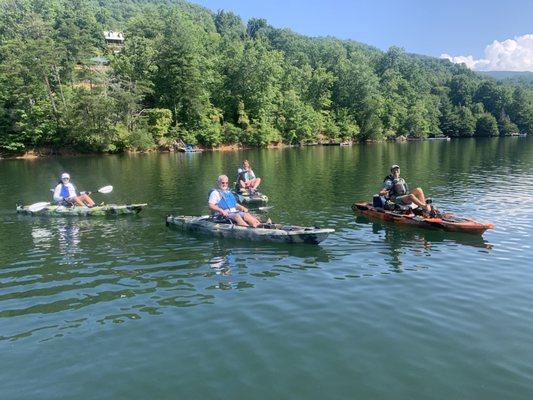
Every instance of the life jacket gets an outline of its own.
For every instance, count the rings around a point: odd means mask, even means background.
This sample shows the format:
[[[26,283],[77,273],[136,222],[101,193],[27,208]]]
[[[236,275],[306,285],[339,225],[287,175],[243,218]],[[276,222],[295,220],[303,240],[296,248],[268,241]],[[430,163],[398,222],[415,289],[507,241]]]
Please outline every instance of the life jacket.
[[[235,185],[235,191],[238,193],[240,193],[242,189],[240,185],[240,181],[246,181],[244,174],[245,172],[246,171],[241,168],[238,168],[237,173],[237,175]]]
[[[254,174],[253,170],[247,170],[242,168],[238,168],[237,175],[237,181],[238,181],[242,180],[246,182],[256,178],[255,174]]]
[[[69,188],[65,185],[62,184],[60,194],[61,197],[66,198],[70,197],[70,193]]]
[[[405,180],[401,177],[396,179],[393,176],[389,175],[388,176],[384,178],[384,182],[388,180],[392,181],[392,186],[389,190],[389,192],[388,196],[393,199],[398,196],[402,196],[408,194],[409,191],[408,186]]]
[[[70,197],[70,192],[68,186],[62,183],[64,182],[60,181],[59,184],[61,184],[61,188],[60,195],[61,197],[66,198]],[[77,190],[75,186],[71,183],[69,183],[70,186],[71,184],[73,188],[75,193],[77,194]]]
[[[237,205],[237,201],[235,195],[229,191],[224,192],[224,191],[215,188],[210,190],[208,194],[208,199],[213,191],[218,191],[218,192],[221,196],[221,198],[216,205],[220,208],[226,210],[235,209]]]

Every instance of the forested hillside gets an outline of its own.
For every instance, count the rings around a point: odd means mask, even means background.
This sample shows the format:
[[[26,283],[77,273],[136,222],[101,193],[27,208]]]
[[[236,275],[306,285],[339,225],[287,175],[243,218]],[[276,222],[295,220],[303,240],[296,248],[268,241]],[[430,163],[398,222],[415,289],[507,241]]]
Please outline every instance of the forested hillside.
[[[385,52],[357,42],[328,38],[310,38],[282,29],[272,28],[264,19],[251,19],[246,25],[238,16],[226,11],[215,13],[184,1],[134,0],[0,0],[0,152],[17,152],[34,147],[66,147],[82,151],[118,152],[128,149],[149,149],[169,146],[177,140],[207,146],[234,143],[261,146],[276,142],[295,143],[320,140],[379,140],[402,135],[420,137],[442,133],[453,136],[488,136],[533,131],[533,87],[518,82],[505,84],[444,60],[408,54],[396,47]],[[106,44],[103,31],[123,32],[124,46]]]

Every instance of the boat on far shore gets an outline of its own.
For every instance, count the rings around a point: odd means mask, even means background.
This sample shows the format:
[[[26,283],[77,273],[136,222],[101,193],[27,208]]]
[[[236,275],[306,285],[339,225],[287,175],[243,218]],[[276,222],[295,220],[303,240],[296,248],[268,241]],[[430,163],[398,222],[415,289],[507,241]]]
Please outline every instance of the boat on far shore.
[[[177,149],[179,152],[190,153],[196,153],[203,152],[203,149],[193,147],[192,145],[184,145],[186,146],[181,146],[177,147]]]
[[[434,135],[436,136],[428,137],[428,140],[442,140],[449,141],[452,139],[448,136],[444,135]]]

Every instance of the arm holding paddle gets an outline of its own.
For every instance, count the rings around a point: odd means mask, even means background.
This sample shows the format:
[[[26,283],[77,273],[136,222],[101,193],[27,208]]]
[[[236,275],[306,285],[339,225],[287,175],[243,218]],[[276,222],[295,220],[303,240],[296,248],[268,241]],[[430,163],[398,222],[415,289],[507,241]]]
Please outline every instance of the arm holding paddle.
[[[226,217],[230,214],[230,211],[226,209],[221,208],[215,204],[209,203],[208,204],[209,209]],[[236,209],[243,212],[248,213],[249,211],[247,208],[237,203],[236,208]]]
[[[84,206],[82,205],[86,205],[92,208],[95,204],[91,197],[88,196],[93,192],[89,191],[84,191],[79,193],[79,195],[75,197],[74,201],[79,205]],[[109,185],[101,188],[96,191],[99,193],[106,194],[112,192],[113,188],[113,186]]]
[[[51,204],[48,202],[38,202],[28,206],[28,210],[32,212],[37,212],[42,210],[48,207]],[[109,185],[101,188],[97,190],[98,193],[107,194],[112,192],[113,190],[113,186]],[[55,190],[54,188],[54,200],[56,201],[61,201],[65,198],[64,197],[56,194],[56,193],[58,189],[57,186]],[[57,185],[60,187],[58,191],[61,191],[61,184]],[[56,198],[59,198],[59,200],[56,200]]]
[[[217,206],[217,204],[209,203],[208,204],[209,209],[213,211],[214,212],[218,213],[223,216],[226,217],[229,215],[229,210],[227,210]]]

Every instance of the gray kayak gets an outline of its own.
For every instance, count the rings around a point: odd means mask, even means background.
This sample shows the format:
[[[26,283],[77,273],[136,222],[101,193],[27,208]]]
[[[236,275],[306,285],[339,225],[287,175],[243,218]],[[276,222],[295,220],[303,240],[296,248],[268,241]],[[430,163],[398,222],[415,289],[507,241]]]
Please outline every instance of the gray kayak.
[[[240,204],[246,204],[250,205],[259,204],[263,204],[268,202],[268,196],[265,195],[259,192],[255,192],[254,194],[251,194],[247,191],[243,191],[239,192],[233,191],[232,193],[236,196],[237,200]]]
[[[253,241],[263,241],[281,243],[299,243],[318,244],[327,238],[330,233],[334,233],[335,229],[331,229],[312,227],[303,227],[291,225],[275,224],[262,224],[256,228],[238,226],[230,223],[217,221],[210,216],[173,216],[171,215],[166,217],[166,226],[174,226],[186,231],[230,238],[243,239]]]
[[[141,204],[117,205],[112,204],[96,206],[91,208],[83,206],[74,206],[70,207],[59,205],[50,205],[38,211],[32,211],[26,206],[18,205],[16,209],[17,213],[36,216],[109,216],[129,214],[138,214],[148,204]]]

